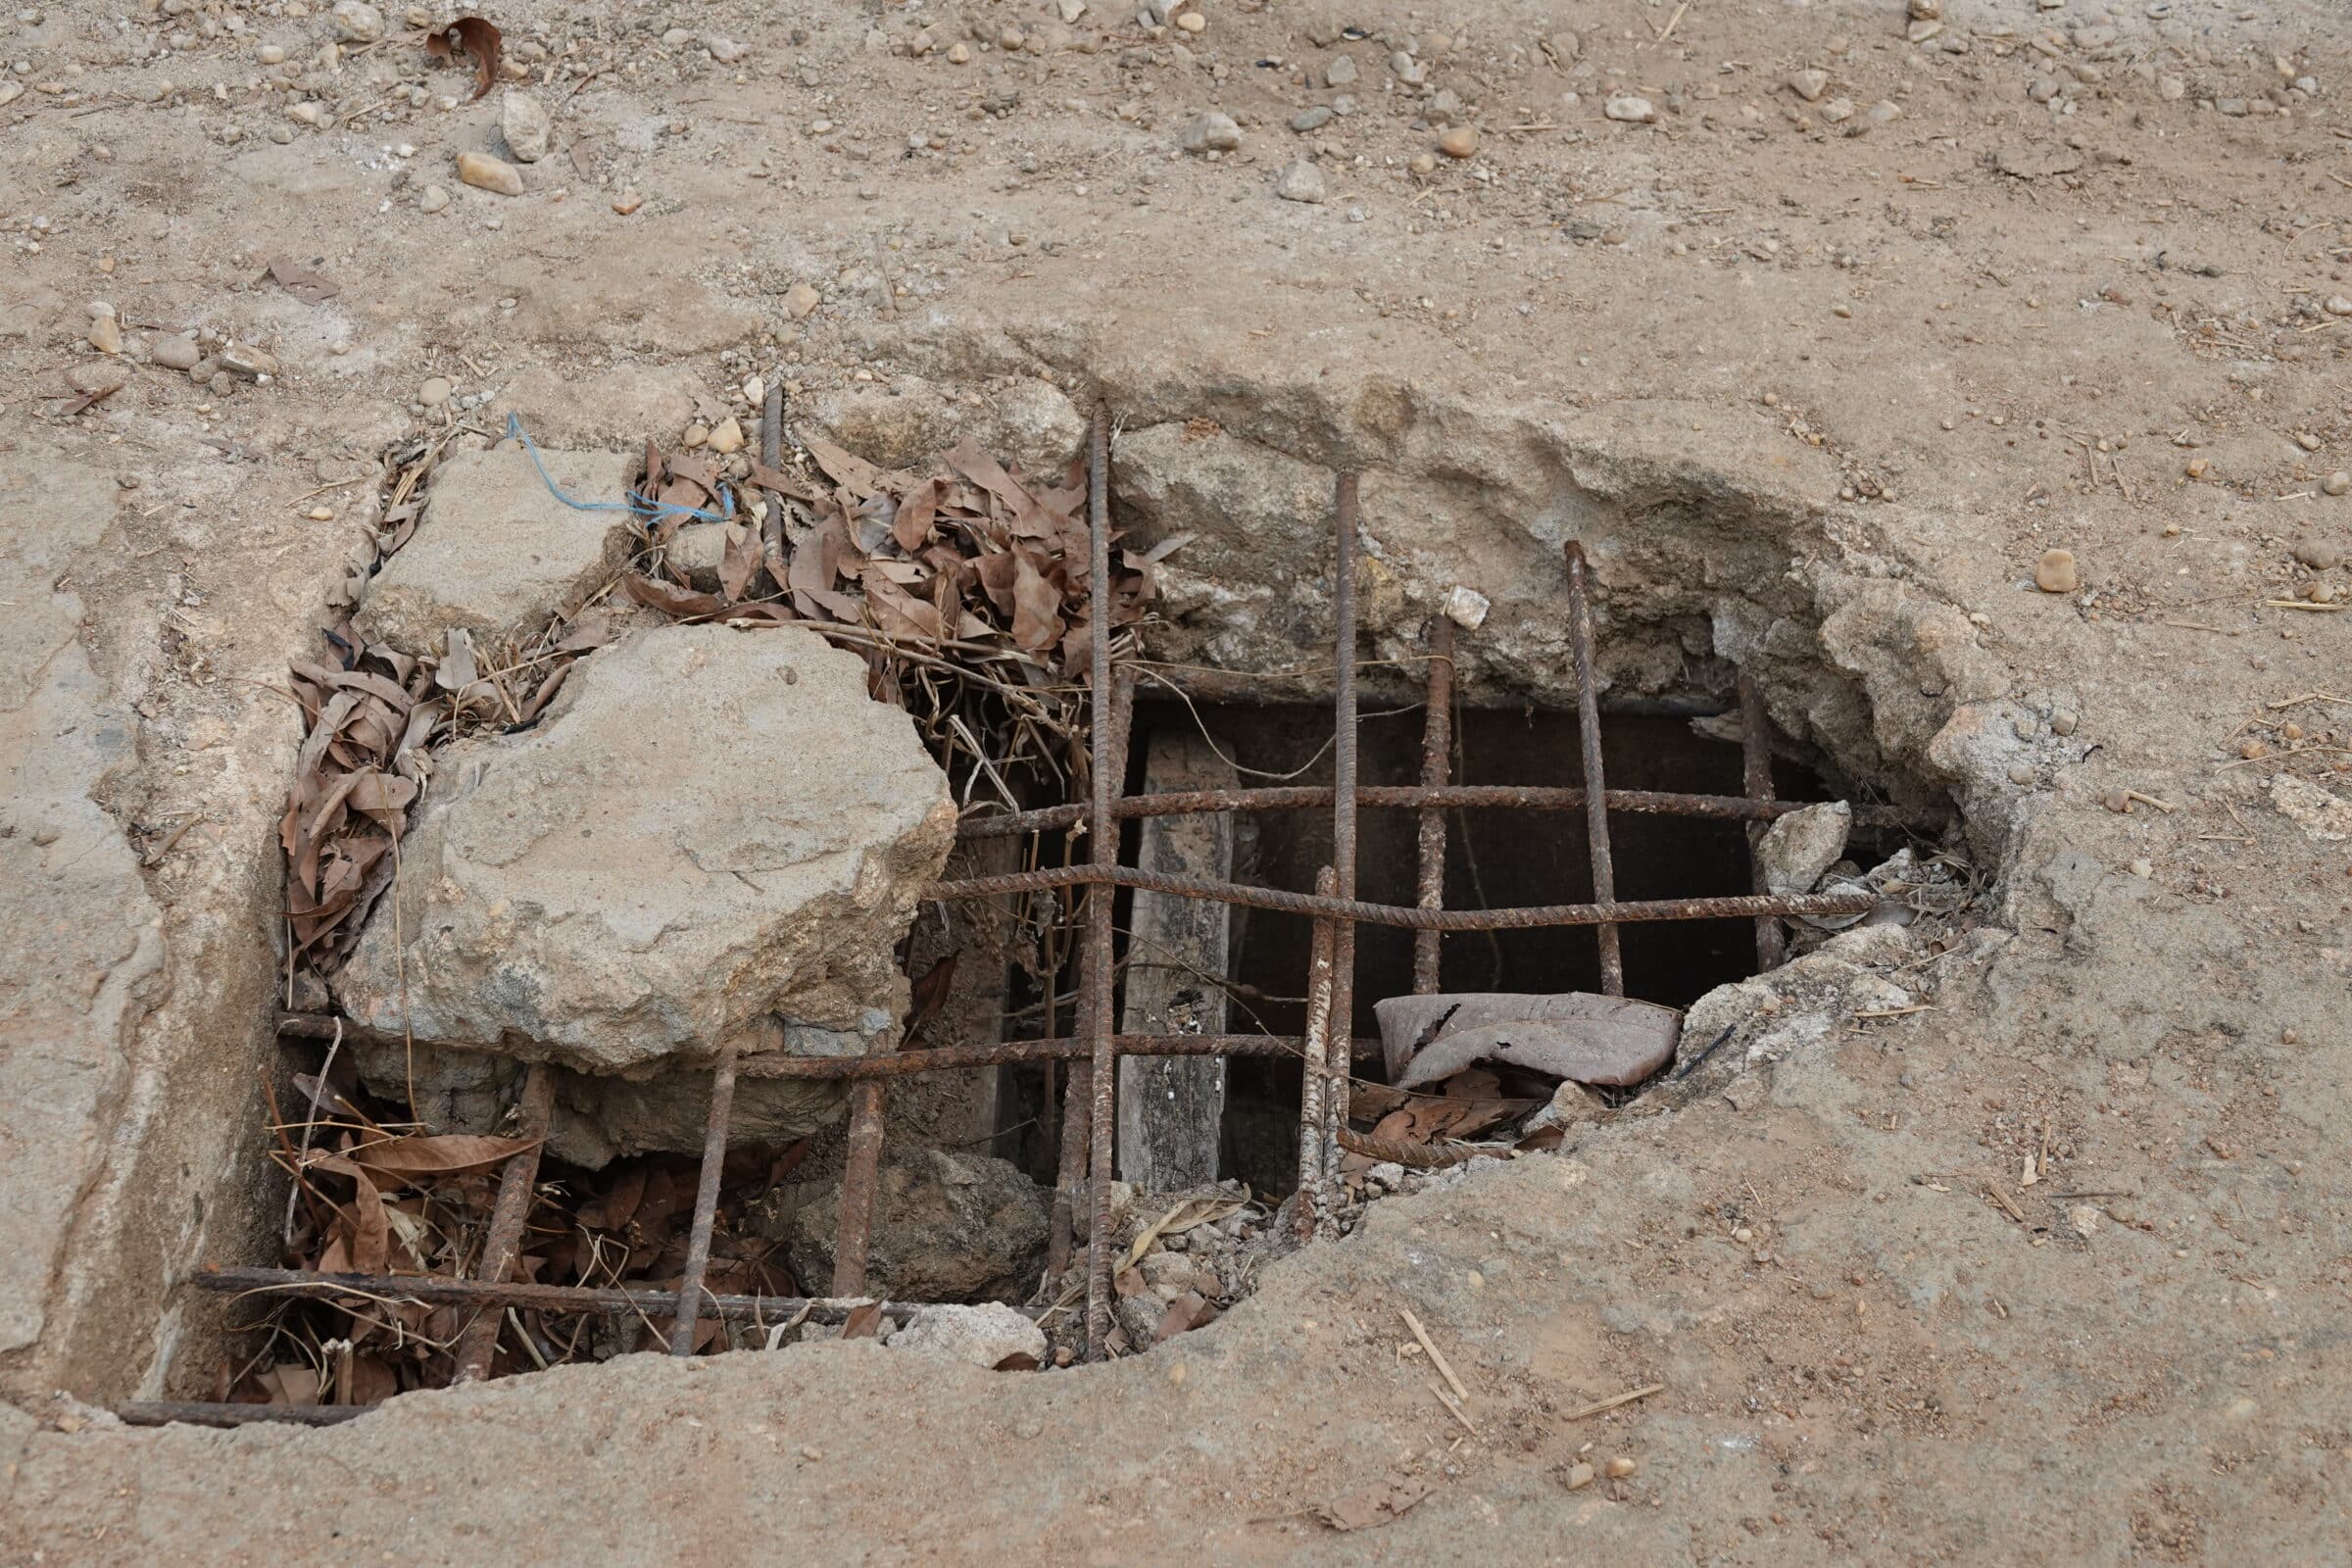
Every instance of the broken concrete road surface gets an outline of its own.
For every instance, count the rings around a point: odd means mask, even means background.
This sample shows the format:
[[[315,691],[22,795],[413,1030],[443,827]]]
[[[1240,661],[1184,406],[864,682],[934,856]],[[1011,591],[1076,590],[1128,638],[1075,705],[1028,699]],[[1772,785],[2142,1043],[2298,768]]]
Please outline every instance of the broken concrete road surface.
[[[1814,0],[1809,4],[1295,4],[487,8],[553,126],[518,197],[460,183],[453,156],[500,148],[500,102],[385,6],[16,3],[0,58],[0,1560],[50,1564],[835,1561],[2011,1565],[2334,1564],[2352,1528],[2352,1348],[2342,1322],[2352,1236],[2352,893],[2345,672],[2352,588],[2352,101],[2342,0]],[[1146,659],[1257,672],[1329,665],[1331,469],[1361,466],[1364,711],[1411,702],[1427,616],[1461,602],[1464,704],[1569,701],[1560,542],[1589,547],[1604,697],[1637,702],[1760,686],[1774,727],[1851,800],[1961,816],[1972,845],[1957,946],[1862,925],[1694,1010],[1670,1111],[1575,1120],[1559,1151],[1376,1201],[1363,1232],[1276,1261],[1219,1321],[1113,1365],[1015,1375],[860,1343],[572,1367],[402,1397],[328,1432],[120,1429],[94,1407],[210,1394],[248,1315],[186,1285],[199,1264],[275,1260],[284,1204],[261,1088],[319,1059],[271,1037],[284,901],[274,842],[300,721],[280,692],[290,661],[318,661],[384,452],[422,436],[489,447],[512,410],[545,442],[627,453],[760,415],[757,376],[860,455],[914,404],[910,456],[1024,388],[1074,451],[1051,386],[1118,411],[1113,515],[1123,550],[1169,554]],[[1410,1307],[1469,1393],[1456,1421],[1397,1307]],[[312,304],[266,276],[262,257],[299,259],[343,286]],[[1210,109],[1236,121],[1236,152],[1184,156],[1181,128]],[[1449,986],[1491,988],[1484,939],[1448,935]],[[1306,159],[1331,201],[1282,201],[1276,172]],[[1462,779],[1518,776],[1466,735]],[[891,1128],[920,1132],[911,1085],[891,1084]],[[1528,830],[1581,862],[1573,818]],[[2036,563],[2063,549],[2076,586],[2040,587]]]
[[[904,710],[869,699],[863,661],[802,630],[659,625],[593,655],[569,677],[549,717],[524,734],[458,743],[444,754],[405,846],[399,891],[380,905],[334,987],[345,1014],[376,1030],[612,1074],[709,1059],[721,1040],[808,1054],[858,1054],[894,1038],[908,993],[893,956],[923,887],[944,865],[955,824],[944,782]]]

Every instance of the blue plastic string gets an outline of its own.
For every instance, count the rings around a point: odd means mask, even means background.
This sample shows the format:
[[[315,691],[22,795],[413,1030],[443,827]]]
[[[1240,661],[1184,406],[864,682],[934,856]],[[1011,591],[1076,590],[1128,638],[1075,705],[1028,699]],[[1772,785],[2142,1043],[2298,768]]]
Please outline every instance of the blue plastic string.
[[[718,522],[730,521],[737,514],[732,488],[721,480],[717,492],[725,508],[723,514],[654,500],[630,489],[624,502],[584,501],[564,493],[548,473],[534,440],[522,426],[516,414],[511,412],[507,423],[507,437],[518,440],[530,456],[534,466],[551,496],[570,509],[588,512],[625,511],[644,522],[649,531],[664,517],[676,517]]]

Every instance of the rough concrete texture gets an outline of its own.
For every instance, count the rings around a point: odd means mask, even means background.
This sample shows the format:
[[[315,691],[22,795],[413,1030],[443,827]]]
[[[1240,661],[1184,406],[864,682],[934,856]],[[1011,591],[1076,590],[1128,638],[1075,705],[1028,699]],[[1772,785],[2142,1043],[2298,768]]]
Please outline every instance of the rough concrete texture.
[[[869,1255],[868,1288],[875,1295],[903,1300],[1017,1300],[1034,1285],[1046,1243],[1048,1193],[1007,1161],[966,1152],[915,1149],[899,1151],[881,1166]],[[830,1279],[840,1208],[839,1182],[815,1190],[776,1228],[797,1277],[810,1282]]]
[[[969,436],[994,457],[1028,473],[1055,478],[1083,453],[1086,421],[1061,389],[1031,375],[998,377],[960,397],[915,375],[898,377],[887,387],[854,381],[820,390],[795,406],[793,428],[801,437],[820,436],[886,467],[914,467]]]
[[[920,379],[957,397],[1045,373],[1126,421],[1119,520],[1150,539],[1189,436],[1287,458],[1295,505],[1252,512],[1254,555],[1220,522],[1151,637],[1162,657],[1323,664],[1329,466],[1365,465],[1367,661],[1409,654],[1419,610],[1463,587],[1493,601],[1463,656],[1466,680],[1559,701],[1561,535],[1593,549],[1604,674],[1620,692],[1724,692],[1732,662],[1754,662],[1778,725],[1847,780],[1964,806],[1992,920],[1959,949],[1848,965],[1794,1008],[1820,1025],[1769,1067],[1724,1078],[1792,1012],[1777,991],[1719,1004],[1740,1033],[1652,1118],[1576,1125],[1570,1148],[1378,1208],[1367,1235],[1301,1253],[1221,1322],[1114,1368],[1020,1378],[851,1346],[682,1367],[655,1356],[405,1400],[335,1433],[138,1433],[0,1415],[3,1556],[82,1562],[406,1559],[841,1555],[1430,1561],[2332,1562],[2350,1532],[2342,1259],[2349,1255],[2346,856],[2286,813],[2266,780],[2290,768],[2342,796],[2282,724],[2342,744],[2340,697],[2346,616],[2269,603],[2345,589],[2347,429],[2338,294],[2352,299],[2340,7],[2301,0],[2061,8],[1945,0],[1942,34],[1911,44],[1895,6],[1854,1],[1672,9],[1498,0],[1475,11],[1209,6],[1183,51],[1093,7],[1073,29],[1095,52],[911,51],[927,17],[823,10],[746,23],[744,66],[631,33],[606,6],[500,15],[515,47],[543,24],[564,104],[565,198],[461,192],[435,215],[377,145],[488,145],[496,100],[379,110],[422,67],[390,45],[289,72],[369,119],[294,136],[252,48],[315,57],[323,21],[247,12],[241,35],[53,1],[0,21],[29,81],[0,135],[11,270],[0,289],[0,398],[42,486],[141,482],[73,571],[88,663],[138,747],[101,791],[164,911],[170,992],[135,1034],[130,1096],[74,1230],[38,1346],[0,1358],[11,1397],[208,1391],[220,1350],[175,1276],[196,1258],[258,1259],[282,1192],[258,1174],[274,878],[268,847],[294,742],[276,681],[338,576],[348,478],[407,432],[417,381],[445,371],[570,442],[668,441],[778,363],[808,398]],[[150,322],[267,345],[283,373],[215,391],[139,364]],[[1435,1490],[1394,1524],[1329,1537],[1306,1511],[1407,1467]],[[1399,1352],[1395,1306],[1412,1305],[1472,1389],[1466,1434]],[[1476,158],[1416,176],[1438,90],[1487,130]],[[255,252],[323,258],[345,292],[315,306],[256,279]],[[1239,157],[1169,159],[1178,126],[1212,105],[1249,122]],[[1306,85],[1346,55],[1361,113],[1293,134]],[[1802,69],[1901,117],[1829,123],[1785,86]],[[777,70],[832,98],[833,135],[779,124]],[[1333,184],[1328,205],[1279,202],[1270,171],[1311,152]],[[85,921],[120,882],[99,858],[58,866]],[[128,324],[122,365],[84,346],[99,292]],[[1611,79],[1657,91],[1654,125],[1605,121]],[[73,1158],[78,1128],[38,1123],[21,1159]],[[1570,1493],[1563,1467],[1617,1456],[1640,1469]],[[2075,594],[2032,586],[2050,548],[2075,555]],[[122,390],[69,417],[64,388],[112,371]],[[29,969],[49,929],[11,924],[7,970]],[[1591,1417],[1569,1412],[1653,1381],[1662,1392]]]
[[[707,1061],[723,1041],[802,1054],[858,1054],[895,1037],[908,988],[893,957],[921,889],[944,865],[955,824],[944,782],[904,710],[868,698],[864,662],[806,631],[665,625],[644,629],[590,657],[531,731],[456,745],[442,755],[405,846],[401,888],[377,909],[333,987],[354,1021],[430,1043],[482,1048],[602,1074],[646,1069],[670,1058]]]
[[[362,634],[411,654],[438,654],[450,629],[465,630],[484,651],[519,646],[537,633],[553,614],[574,611],[627,561],[634,533],[626,511],[578,511],[553,495],[528,450],[454,452],[433,470],[425,510],[415,533],[368,584],[353,621]],[[613,453],[541,450],[547,478],[573,500],[608,506],[621,503],[642,460]]]

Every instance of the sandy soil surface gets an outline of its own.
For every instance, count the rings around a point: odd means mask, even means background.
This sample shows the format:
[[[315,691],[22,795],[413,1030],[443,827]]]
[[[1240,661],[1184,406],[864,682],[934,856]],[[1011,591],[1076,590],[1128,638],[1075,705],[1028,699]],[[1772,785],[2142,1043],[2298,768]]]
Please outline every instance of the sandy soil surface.
[[[2334,6],[1953,0],[1915,44],[1900,3],[1200,6],[1200,29],[1086,9],[516,5],[494,13],[554,131],[514,197],[463,184],[455,155],[503,152],[500,90],[478,101],[402,18],[167,0],[161,12],[42,4],[0,22],[0,441],[10,552],[81,607],[64,648],[133,739],[86,780],[140,858],[109,910],[145,899],[165,942],[64,1203],[79,1224],[10,1260],[48,1315],[0,1357],[0,1541],[19,1561],[692,1560],[802,1550],[852,1561],[1422,1560],[2329,1562],[2352,1537],[2346,1077],[2352,843],[2323,801],[2346,735],[2345,572],[2352,461],[2352,62]],[[797,406],[926,380],[960,396],[1043,376],[1140,424],[1204,419],[1303,464],[1460,461],[1461,495],[1519,496],[1490,466],[1554,448],[1590,455],[1632,516],[1652,480],[1697,509],[1759,493],[1806,522],[1797,565],[1893,584],[1954,615],[1904,620],[1866,656],[1878,751],[1960,799],[1993,883],[1981,937],[1917,980],[1921,1011],[1854,1020],[1765,1073],[1465,1182],[1380,1205],[1364,1234],[1290,1260],[1217,1325],[1132,1364],[1027,1378],[965,1373],[857,1346],[673,1365],[651,1357],[406,1400],[332,1433],[128,1431],[75,1404],[150,1391],[190,1320],[49,1271],[147,1287],[238,1240],[188,1203],[252,1116],[250,1063],[199,1028],[258,1028],[270,977],[237,981],[275,907],[268,846],[294,734],[273,680],[352,550],[352,480],[420,421],[520,414],[546,441],[615,446],[722,416],[750,371],[783,374]],[[1396,520],[1401,555],[1438,587],[1514,555]],[[148,362],[164,336],[193,329],[263,350],[206,385]],[[1469,1388],[1466,1429],[1433,1396],[1396,1310],[1415,1310]],[[1340,1535],[1314,1511],[1370,1487],[1415,1502],[1394,1521]],[[10,689],[11,746],[45,747],[74,728]],[[314,304],[266,274],[271,260],[325,273],[340,291]],[[1496,594],[1498,623],[1557,601],[1556,577]],[[1209,110],[1239,138],[1213,159],[1181,144]],[[2071,551],[2074,591],[2037,591],[2037,561]],[[1570,1466],[1623,1457],[1635,1470],[1571,1490]]]

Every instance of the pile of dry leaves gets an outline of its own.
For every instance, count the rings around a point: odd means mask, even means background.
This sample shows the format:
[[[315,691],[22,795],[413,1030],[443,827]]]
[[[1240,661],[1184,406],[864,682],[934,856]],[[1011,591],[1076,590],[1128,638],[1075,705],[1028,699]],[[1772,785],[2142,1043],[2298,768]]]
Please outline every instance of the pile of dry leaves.
[[[284,1253],[287,1266],[334,1272],[475,1278],[503,1161],[527,1146],[515,1138],[422,1134],[359,1087],[346,1066],[329,1063],[327,1080],[297,1074],[294,1114],[273,1116],[274,1158],[295,1180]],[[214,1396],[239,1402],[369,1404],[413,1389],[446,1386],[452,1380],[459,1335],[478,1309],[392,1299],[296,1300],[267,1297],[260,1342],[244,1364],[222,1363]],[[676,1291],[682,1275],[701,1162],[693,1157],[658,1154],[621,1160],[594,1173],[543,1163],[516,1277],[531,1283]],[[806,1141],[781,1151],[751,1143],[728,1151],[707,1282],[718,1294],[799,1295],[776,1247],[744,1224],[743,1209],[801,1163]],[[491,1374],[592,1359],[666,1343],[670,1321],[662,1314],[622,1317],[517,1309],[508,1309]],[[707,1318],[698,1332],[698,1350],[729,1333],[731,1326]]]
[[[760,500],[728,521],[715,590],[695,588],[687,572],[663,558],[622,583],[627,597],[682,620],[801,623],[867,652],[876,668],[875,694],[906,702],[966,798],[984,782],[1002,791],[1016,773],[1055,776],[1066,763],[1083,770],[1081,686],[1094,629],[1084,465],[1049,481],[1006,467],[966,439],[922,472],[881,469],[818,438],[806,441],[807,472],[753,464],[748,481]],[[716,464],[687,455],[665,457],[649,446],[644,493],[660,510],[649,542],[667,548],[691,514],[726,505]],[[1147,554],[1115,552],[1108,613],[1121,644],[1130,642],[1154,587],[1152,569],[1180,540]]]

